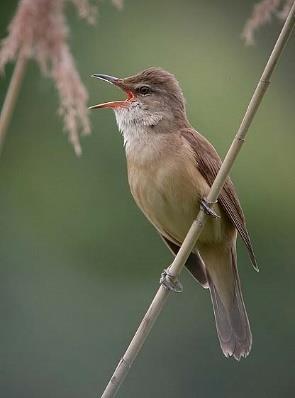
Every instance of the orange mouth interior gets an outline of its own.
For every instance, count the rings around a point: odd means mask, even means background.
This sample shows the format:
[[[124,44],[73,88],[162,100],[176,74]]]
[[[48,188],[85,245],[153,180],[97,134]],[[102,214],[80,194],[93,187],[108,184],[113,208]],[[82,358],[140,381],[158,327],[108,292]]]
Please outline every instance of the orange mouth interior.
[[[103,108],[116,109],[128,106],[130,102],[131,102],[134,100],[135,96],[132,91],[128,90],[125,91],[127,95],[127,97],[125,100],[113,101],[103,103],[91,106],[87,109],[98,109]]]

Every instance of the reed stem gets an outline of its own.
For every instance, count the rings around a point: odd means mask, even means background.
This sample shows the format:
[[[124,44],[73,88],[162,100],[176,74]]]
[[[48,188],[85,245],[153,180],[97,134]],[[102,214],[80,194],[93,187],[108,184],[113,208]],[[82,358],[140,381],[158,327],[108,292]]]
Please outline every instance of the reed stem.
[[[26,58],[20,54],[17,59],[16,63],[9,85],[4,101],[1,112],[0,117],[0,154],[1,154],[8,127],[13,113],[18,96],[25,71],[27,62]]]

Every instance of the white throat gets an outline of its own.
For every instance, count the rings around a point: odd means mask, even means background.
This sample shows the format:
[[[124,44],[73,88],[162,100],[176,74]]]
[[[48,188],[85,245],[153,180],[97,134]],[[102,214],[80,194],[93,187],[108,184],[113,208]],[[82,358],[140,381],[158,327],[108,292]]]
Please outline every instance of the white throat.
[[[141,104],[137,102],[133,102],[127,107],[115,109],[116,121],[119,129],[123,136],[124,140],[124,145],[127,152],[135,147],[145,145],[150,135],[150,131],[152,126],[156,126],[163,118],[163,114],[160,112],[150,112],[142,108]]]

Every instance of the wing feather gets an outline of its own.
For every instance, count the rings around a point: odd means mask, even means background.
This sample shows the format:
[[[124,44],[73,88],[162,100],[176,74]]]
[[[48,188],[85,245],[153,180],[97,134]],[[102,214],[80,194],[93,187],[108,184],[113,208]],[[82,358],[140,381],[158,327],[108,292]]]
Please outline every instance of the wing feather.
[[[193,129],[185,129],[181,131],[182,137],[189,143],[194,152],[198,169],[211,187],[221,165],[221,160],[214,147],[201,135]],[[254,268],[258,271],[257,263],[252,245],[248,231],[247,232],[245,217],[236,192],[234,185],[229,177],[228,177],[220,194],[218,201],[230,220],[237,230],[245,245],[248,250],[249,255]]]
[[[200,256],[199,253],[195,253],[191,252],[187,260],[185,265],[188,270],[192,275],[204,288],[208,288],[208,283],[204,265],[203,261]],[[176,256],[179,250],[181,244],[177,244],[169,239],[160,234],[161,237],[168,247],[172,253]]]

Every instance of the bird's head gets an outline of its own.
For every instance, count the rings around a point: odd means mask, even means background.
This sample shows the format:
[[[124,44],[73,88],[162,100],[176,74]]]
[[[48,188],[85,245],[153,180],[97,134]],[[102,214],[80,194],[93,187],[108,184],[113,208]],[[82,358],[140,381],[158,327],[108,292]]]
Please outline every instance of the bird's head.
[[[107,102],[96,105],[90,107],[90,109],[107,108],[114,109],[118,125],[123,134],[130,128],[152,128],[159,124],[164,124],[166,125],[171,123],[177,126],[181,121],[186,120],[185,111],[184,98],[180,87],[174,75],[160,68],[151,67],[135,75],[123,79],[103,74],[94,74],[93,77],[106,81],[120,88],[127,94],[127,98],[123,100]]]

